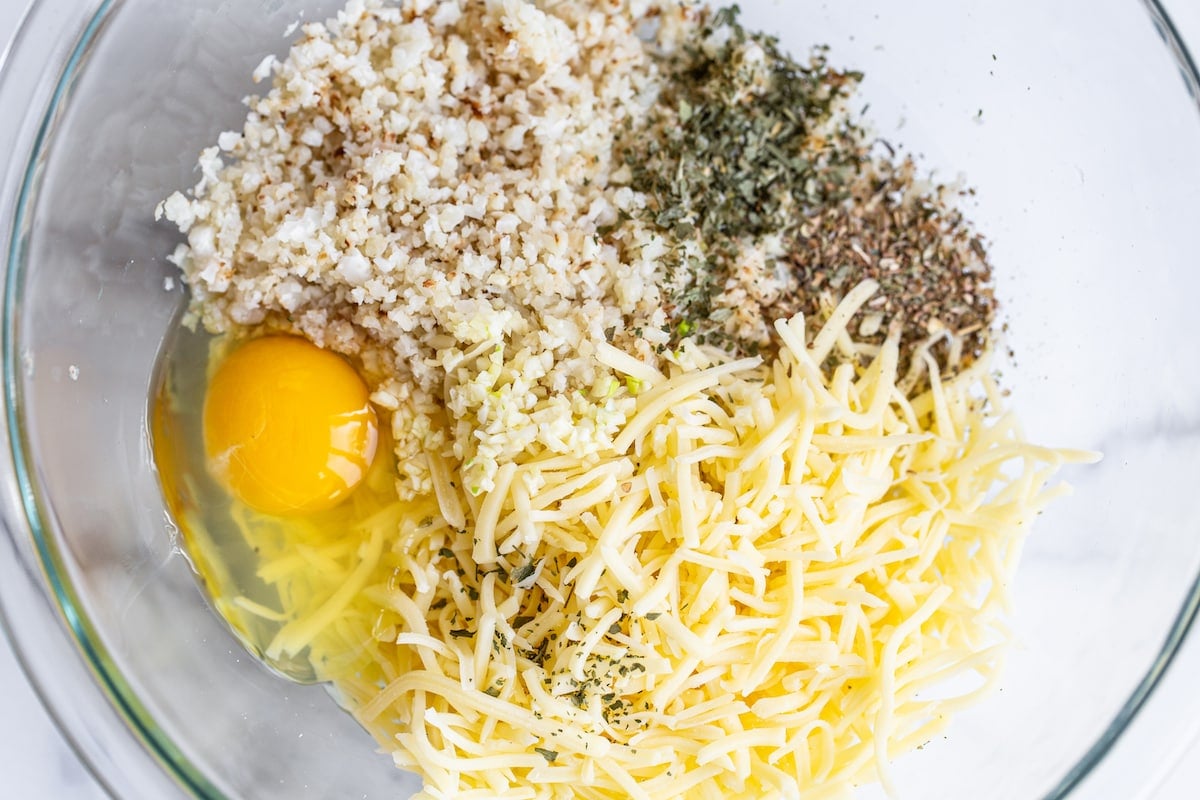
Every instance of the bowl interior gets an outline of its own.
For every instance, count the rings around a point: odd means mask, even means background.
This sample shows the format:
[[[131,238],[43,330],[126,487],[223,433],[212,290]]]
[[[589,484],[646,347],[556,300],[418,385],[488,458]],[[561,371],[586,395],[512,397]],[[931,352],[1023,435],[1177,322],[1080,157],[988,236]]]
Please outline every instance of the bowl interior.
[[[1200,115],[1150,17],[1134,2],[947,4],[936,0],[843,2],[742,0],[747,25],[776,32],[794,53],[828,42],[833,63],[866,72],[861,99],[880,135],[918,155],[943,180],[961,174],[979,191],[967,211],[990,240],[1014,358],[1002,365],[1003,381],[1035,442],[1103,450],[1104,462],[1066,474],[1076,492],[1050,508],[1029,540],[1014,594],[1013,624],[1020,641],[1008,664],[1001,694],[957,718],[945,736],[896,764],[899,784],[909,797],[1031,798],[1061,795],[1155,662],[1200,569],[1200,496],[1189,485],[1200,469],[1200,378],[1192,352],[1193,302],[1200,284],[1189,236],[1200,201]],[[165,257],[179,240],[169,225],[154,223],[154,206],[172,191],[192,185],[197,153],[245,117],[241,97],[257,89],[248,77],[264,56],[286,50],[285,28],[298,17],[322,19],[341,3],[142,0],[109,5],[72,71],[31,174],[20,244],[9,267],[9,380],[17,400],[17,461],[29,478],[31,522],[76,634],[88,643],[96,671],[130,702],[130,717],[193,794],[216,797],[404,797],[418,789],[319,688],[285,684],[252,661],[208,608],[161,502],[146,437],[146,413],[157,354],[184,296]]]

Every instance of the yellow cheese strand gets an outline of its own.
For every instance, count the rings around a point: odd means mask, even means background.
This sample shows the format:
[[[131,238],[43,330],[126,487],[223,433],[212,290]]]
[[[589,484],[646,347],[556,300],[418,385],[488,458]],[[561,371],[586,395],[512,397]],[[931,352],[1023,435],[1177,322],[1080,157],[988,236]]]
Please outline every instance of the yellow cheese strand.
[[[664,376],[646,396],[612,452],[586,458],[531,459],[504,467],[496,492],[482,499],[446,495],[457,482],[444,475],[439,493],[402,509],[400,526],[362,532],[367,547],[332,549],[300,560],[283,549],[265,553],[261,573],[278,587],[290,620],[276,648],[308,644],[314,663],[399,766],[420,771],[426,783],[422,798],[817,798],[850,796],[852,786],[881,779],[891,789],[887,762],[942,730],[949,712],[994,684],[1007,637],[1002,619],[1014,558],[1032,520],[1055,490],[1045,486],[1060,463],[1093,460],[1094,454],[1031,446],[995,403],[985,360],[960,377],[908,402],[896,384],[896,341],[887,341],[870,367],[828,375],[819,367],[873,287],[855,290],[808,347],[803,318],[778,324],[784,351],[774,365],[745,360]],[[924,699],[920,692],[966,675],[976,679],[961,698]],[[481,521],[474,538],[455,532],[474,508]],[[624,359],[606,352],[604,362],[619,367]]]

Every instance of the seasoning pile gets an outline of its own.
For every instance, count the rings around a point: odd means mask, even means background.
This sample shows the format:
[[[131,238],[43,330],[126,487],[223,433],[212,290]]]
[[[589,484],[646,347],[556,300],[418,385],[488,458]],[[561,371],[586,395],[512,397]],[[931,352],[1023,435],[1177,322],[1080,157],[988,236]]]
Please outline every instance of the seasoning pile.
[[[672,342],[690,337],[746,354],[773,348],[772,322],[800,313],[819,319],[827,316],[838,299],[865,278],[879,281],[882,286],[858,332],[863,342],[881,343],[889,323],[902,326],[903,365],[919,372],[925,364],[912,354],[941,342],[938,354],[943,374],[953,374],[985,353],[996,309],[984,244],[953,205],[955,190],[922,182],[911,159],[896,160],[891,146],[873,139],[847,108],[862,74],[831,69],[825,52],[819,49],[806,64],[794,61],[771,36],[746,31],[738,22],[736,8],[716,13],[665,65],[667,79],[647,129],[632,129],[622,145],[634,188],[648,196],[642,216],[672,244],[663,269]]]
[[[988,372],[995,301],[985,245],[956,207],[959,190],[925,183],[850,111],[862,75],[832,67],[824,50],[797,62],[771,37],[743,29],[734,10],[713,11],[685,2],[354,0],[334,21],[308,25],[286,59],[264,64],[273,88],[251,103],[247,124],[201,156],[202,182],[161,207],[189,238],[173,255],[192,291],[189,322],[236,339],[290,333],[345,355],[369,386],[371,401],[395,447],[394,497],[377,460],[367,488],[317,520],[270,519],[230,504],[261,579],[279,593],[278,607],[235,597],[239,609],[282,624],[266,651],[270,658],[307,658],[398,765],[423,775],[423,798],[837,797],[873,779],[889,783],[888,761],[942,731],[953,710],[992,685],[1006,644],[1005,589],[1029,523],[1060,490],[1048,486],[1060,464],[1093,457],[1026,443]],[[925,688],[963,679],[984,684],[964,696],[927,700]]]

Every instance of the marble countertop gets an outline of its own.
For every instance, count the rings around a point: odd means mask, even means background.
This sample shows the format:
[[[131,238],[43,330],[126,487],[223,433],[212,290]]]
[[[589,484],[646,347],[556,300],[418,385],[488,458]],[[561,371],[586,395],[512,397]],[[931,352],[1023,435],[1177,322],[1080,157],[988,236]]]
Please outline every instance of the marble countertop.
[[[1082,800],[1189,800],[1196,797],[1200,779],[1200,717],[1194,713],[1200,705],[1200,692],[1191,676],[1200,675],[1200,629],[1193,633],[1156,694],[1108,759],[1074,796]],[[0,636],[0,773],[4,778],[6,797],[34,800],[69,797],[78,800],[100,800],[108,796],[78,760],[41,705],[22,672],[6,641]],[[1200,4],[1193,0],[1166,0],[1165,5],[1187,41],[1200,44]],[[0,0],[0,45],[8,42],[26,3],[19,0]]]

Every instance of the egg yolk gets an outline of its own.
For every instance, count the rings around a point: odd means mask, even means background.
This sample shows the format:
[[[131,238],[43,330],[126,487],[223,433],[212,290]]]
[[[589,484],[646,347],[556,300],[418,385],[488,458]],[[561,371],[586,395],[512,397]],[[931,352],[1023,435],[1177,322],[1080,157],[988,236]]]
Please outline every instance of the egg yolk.
[[[238,347],[222,361],[209,381],[203,409],[203,434],[208,467],[216,479],[235,497],[260,512],[279,516],[310,513],[331,508],[347,497],[363,479],[375,455],[378,439],[377,419],[364,381],[346,360],[299,337],[272,335],[252,340]]]

